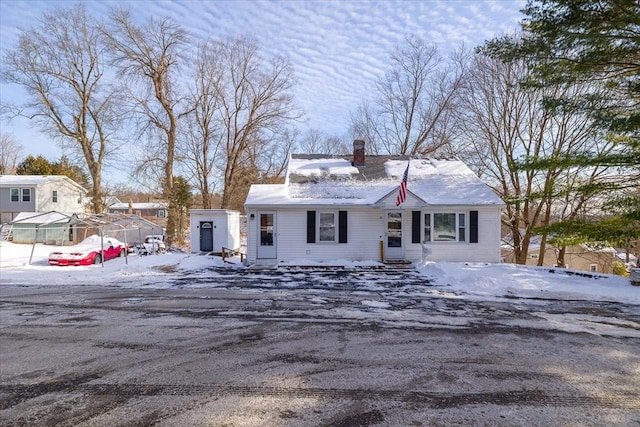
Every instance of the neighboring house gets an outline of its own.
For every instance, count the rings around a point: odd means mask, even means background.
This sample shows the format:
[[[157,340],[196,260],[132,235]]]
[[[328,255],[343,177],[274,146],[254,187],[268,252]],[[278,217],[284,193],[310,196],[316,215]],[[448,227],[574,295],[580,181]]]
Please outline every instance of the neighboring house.
[[[136,215],[152,222],[158,225],[165,226],[167,214],[168,204],[165,202],[152,202],[136,203],[130,202],[128,203],[115,203],[108,207],[108,212],[110,213],[129,214]]]
[[[245,203],[247,219],[247,263],[271,265],[281,263],[299,264],[307,261],[328,263],[340,261],[397,261],[414,262],[423,260],[462,262],[500,262],[500,216],[504,205],[499,197],[460,160],[410,159],[405,156],[364,156],[364,141],[354,141],[354,155],[345,157],[324,155],[292,155],[289,161],[284,184],[252,184]],[[409,163],[406,198],[400,206],[396,205],[399,186]]]
[[[60,175],[0,175],[0,223],[7,223],[13,221],[20,212],[46,212],[53,211],[82,214],[84,210],[83,200],[88,190],[66,176]]]
[[[565,265],[559,266],[558,261],[559,248],[547,242],[545,248],[543,262],[543,266],[553,267],[560,267],[575,270],[606,273],[613,273],[613,264],[616,259],[616,250],[609,246],[582,244],[567,246],[565,249],[564,259]],[[537,266],[541,255],[540,246],[541,240],[541,236],[532,236],[527,253],[526,265]],[[503,261],[507,263],[515,263],[515,257],[513,249],[508,237],[504,239],[501,251]]]

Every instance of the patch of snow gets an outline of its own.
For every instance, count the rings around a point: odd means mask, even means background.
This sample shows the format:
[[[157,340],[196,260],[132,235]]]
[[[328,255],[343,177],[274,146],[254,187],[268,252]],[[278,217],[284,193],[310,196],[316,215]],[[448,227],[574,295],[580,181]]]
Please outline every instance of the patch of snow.
[[[353,166],[350,161],[338,158],[316,159],[304,159],[290,158],[288,165],[288,174],[294,174],[309,177],[329,175],[334,176],[344,176],[357,175],[359,172],[357,168]]]
[[[503,300],[507,298],[527,298],[533,301],[546,299],[619,302],[640,305],[640,287],[632,286],[628,278],[605,274],[594,274],[555,268],[525,266],[509,264],[484,264],[436,262],[424,262],[415,266],[416,273],[424,277],[428,287],[405,286],[401,275],[393,286],[393,291],[432,298],[479,300]],[[214,277],[217,273],[210,268],[245,269],[238,259],[231,257],[232,264],[223,262],[220,258],[206,255],[175,252],[146,256],[130,256],[106,261],[103,267],[99,265],[85,266],[48,266],[47,255],[58,247],[41,244],[29,245],[0,241],[0,285],[12,284],[44,286],[62,284],[98,284],[124,286],[164,287],[171,286],[176,277]],[[352,268],[381,266],[380,262],[370,261],[354,262],[339,259],[323,263],[300,259],[285,265],[292,268],[285,273],[292,280],[286,284],[289,289],[304,286],[303,275],[293,266],[343,267]],[[366,271],[359,276],[363,284],[353,292],[373,292],[383,295],[392,291],[374,280],[375,272]],[[384,298],[376,302],[368,296],[364,305],[379,309],[388,308],[390,303]],[[326,301],[322,295],[331,296],[331,291],[321,294],[319,289],[316,304]],[[250,276],[254,282],[261,280],[259,273]],[[273,288],[268,280],[269,276],[265,276],[265,288]],[[210,282],[191,285],[214,287]],[[326,283],[334,280],[338,283],[340,278],[327,278]],[[28,263],[33,248],[33,260]]]

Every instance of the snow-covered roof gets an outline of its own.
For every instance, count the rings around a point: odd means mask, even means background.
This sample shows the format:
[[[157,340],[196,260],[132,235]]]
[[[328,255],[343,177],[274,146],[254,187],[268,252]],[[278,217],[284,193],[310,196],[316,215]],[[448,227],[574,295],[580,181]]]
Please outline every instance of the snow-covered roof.
[[[398,188],[407,164],[409,164],[407,187],[410,193],[421,199],[428,205],[503,205],[502,200],[461,161],[436,159],[409,159],[398,156],[368,156],[364,166],[353,166],[351,162],[343,158],[308,156],[299,156],[293,155],[289,162],[285,184],[252,185],[246,200],[246,205],[316,205],[320,204],[335,205],[373,205]]]
[[[132,210],[151,209],[167,209],[167,203],[163,202],[144,202],[142,203],[132,203],[131,206]],[[108,207],[109,209],[118,210],[129,210],[130,206],[129,203],[116,203]]]
[[[293,158],[293,157],[289,160],[288,169],[289,174],[296,174],[307,177],[317,177],[325,175],[342,176],[347,176],[359,174],[358,168],[353,166],[350,161],[340,158],[327,158],[307,159]]]

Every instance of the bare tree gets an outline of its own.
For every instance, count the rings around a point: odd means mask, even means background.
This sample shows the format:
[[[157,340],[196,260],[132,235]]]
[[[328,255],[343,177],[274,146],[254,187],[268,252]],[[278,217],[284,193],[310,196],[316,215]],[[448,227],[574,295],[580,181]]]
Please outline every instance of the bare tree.
[[[435,152],[449,143],[447,120],[452,111],[456,93],[462,84],[465,70],[462,52],[456,55],[447,67],[438,53],[437,48],[416,37],[408,37],[405,46],[394,50],[390,56],[391,68],[376,84],[374,101],[370,103],[366,102],[352,115],[352,127],[356,137],[370,141],[370,151],[382,151],[392,154],[423,155]]]
[[[349,152],[348,145],[340,138],[336,136],[328,136],[318,129],[308,129],[302,136],[297,144],[297,147],[301,152],[309,154],[327,154],[332,155],[345,154]]]
[[[158,20],[151,18],[145,26],[139,26],[134,23],[128,10],[118,9],[112,13],[109,26],[104,29],[103,33],[112,54],[113,63],[119,67],[120,73],[130,84],[130,92],[135,108],[134,112],[140,119],[142,133],[147,135],[151,144],[143,148],[147,156],[140,168],[163,169],[162,186],[164,197],[170,201],[173,191],[173,185],[178,119],[183,112],[179,112],[181,99],[178,89],[178,73],[180,66],[180,52],[186,46],[187,37],[183,28],[168,18]],[[167,217],[167,240],[169,244],[182,235],[176,228],[177,212],[174,205],[170,202]]]
[[[215,112],[210,129],[215,129],[213,136],[214,145],[220,144],[220,155],[216,162],[221,174],[224,185],[222,208],[242,208],[242,202],[238,202],[239,198],[243,201],[249,186],[245,178],[256,174],[263,177],[270,173],[267,169],[286,163],[286,153],[281,149],[290,147],[286,125],[288,121],[299,117],[293,105],[292,87],[294,83],[291,65],[285,57],[263,58],[255,41],[248,38],[230,38],[209,43],[208,68],[220,73],[211,78],[213,97],[208,102]]]
[[[221,154],[221,150],[226,127],[220,119],[219,110],[221,102],[216,92],[223,75],[222,65],[215,56],[216,49],[212,42],[207,42],[200,45],[195,59],[193,84],[188,102],[193,108],[192,112],[187,118],[187,125],[181,143],[184,148],[185,156],[183,164],[190,173],[193,181],[197,182],[203,208],[212,209],[212,196],[215,184],[220,182],[216,175],[216,161]]]
[[[120,126],[120,118],[115,112],[118,101],[114,91],[105,77],[105,64],[97,25],[82,5],[67,9],[58,9],[49,14],[44,14],[38,26],[21,32],[18,46],[15,50],[8,52],[4,60],[4,78],[25,88],[30,97],[29,102],[19,107],[18,114],[35,120],[45,133],[61,142],[62,148],[81,153],[90,175],[92,183],[92,201],[94,213],[103,211],[102,186],[102,171],[104,160],[118,148],[113,145],[113,134]]]
[[[5,133],[0,133],[0,175],[15,174],[19,160],[22,154],[23,146],[17,142],[13,136]]]
[[[536,227],[544,226],[561,216],[575,216],[588,206],[589,196],[575,192],[577,182],[593,184],[606,178],[606,168],[578,169],[559,165],[543,170],[527,169],[518,164],[519,159],[547,156],[554,157],[577,155],[586,151],[611,149],[611,146],[598,139],[592,121],[586,116],[567,109],[544,109],[541,104],[545,99],[561,95],[570,97],[572,92],[584,91],[592,88],[561,84],[543,89],[526,89],[521,84],[529,70],[523,61],[504,61],[477,54],[461,94],[461,101],[458,119],[464,136],[460,147],[465,153],[465,157],[503,199],[507,205],[502,221],[511,236],[516,263],[526,264],[530,242]],[[538,263],[542,263],[546,237],[544,235]]]

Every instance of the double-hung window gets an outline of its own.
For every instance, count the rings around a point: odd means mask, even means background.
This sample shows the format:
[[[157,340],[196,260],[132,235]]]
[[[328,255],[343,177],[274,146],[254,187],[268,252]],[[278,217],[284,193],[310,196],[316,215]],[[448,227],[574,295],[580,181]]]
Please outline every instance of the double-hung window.
[[[424,213],[424,221],[423,242],[464,242],[467,240],[466,235],[467,232],[466,217],[465,213]]]
[[[430,242],[431,240],[431,213],[425,213],[424,216],[424,233],[423,242]]]
[[[52,201],[53,203],[57,203],[58,201],[58,192],[57,190],[53,190],[52,195]]]
[[[463,213],[459,213],[458,216],[458,241],[462,242],[466,241],[466,223],[465,214]]]
[[[31,202],[31,188],[10,188],[10,198],[11,202]]]
[[[320,242],[336,242],[336,216],[334,212],[319,212],[319,227],[318,234]]]

